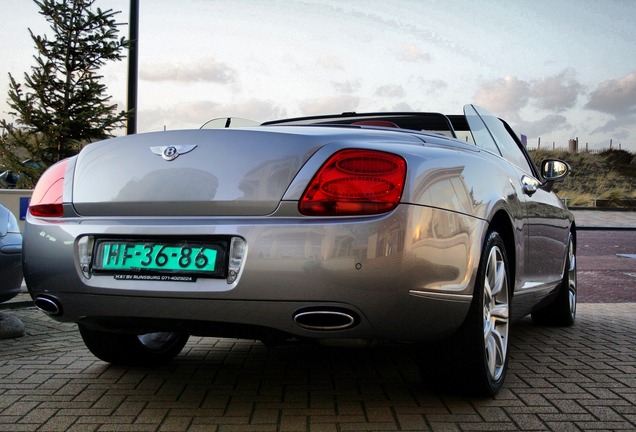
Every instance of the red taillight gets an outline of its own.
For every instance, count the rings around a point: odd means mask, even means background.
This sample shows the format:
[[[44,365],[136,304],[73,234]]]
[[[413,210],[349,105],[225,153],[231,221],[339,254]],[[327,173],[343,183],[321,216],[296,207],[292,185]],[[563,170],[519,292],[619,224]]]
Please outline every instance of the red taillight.
[[[42,217],[61,217],[63,214],[63,199],[64,177],[69,160],[65,159],[53,165],[45,171],[37,183],[32,195],[29,207],[29,211],[33,216]]]
[[[389,153],[371,150],[348,149],[337,152],[325,163],[314,177],[305,191],[299,202],[299,212],[305,215],[323,216],[367,215],[383,213],[393,210],[399,203],[403,190],[406,171],[406,162],[402,157]]]

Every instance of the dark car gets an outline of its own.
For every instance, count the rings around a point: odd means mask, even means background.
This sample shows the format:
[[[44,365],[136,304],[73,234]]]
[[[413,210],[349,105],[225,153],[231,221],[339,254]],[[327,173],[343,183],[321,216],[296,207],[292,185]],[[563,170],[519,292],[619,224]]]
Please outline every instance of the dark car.
[[[0,170],[0,187],[5,188],[15,188],[16,185],[19,179],[19,175],[12,171],[8,170]]]
[[[171,359],[179,353],[190,335],[251,338],[265,341],[314,340],[326,343],[397,341],[414,344],[424,379],[485,394],[495,394],[503,384],[509,357],[509,334],[511,321],[529,314],[539,323],[572,325],[576,309],[575,218],[552,191],[553,183],[568,175],[570,167],[564,162],[549,159],[536,168],[521,143],[505,122],[480,108],[467,104],[463,114],[419,113],[356,113],[280,120],[252,127],[173,131],[133,135],[91,144],[74,157],[60,162],[44,173],[34,190],[24,231],[25,279],[36,306],[60,321],[77,322],[85,344],[98,357],[109,362],[147,365]]]
[[[19,183],[23,176],[23,172],[15,172],[8,169],[4,167],[0,167],[0,188],[12,189],[17,187]],[[28,168],[35,169],[40,168],[40,164],[36,162],[31,159],[28,159],[21,162],[22,165]]]
[[[20,291],[23,276],[21,260],[22,258],[22,237],[17,220],[11,211],[0,203],[0,302],[4,302],[16,296]]]

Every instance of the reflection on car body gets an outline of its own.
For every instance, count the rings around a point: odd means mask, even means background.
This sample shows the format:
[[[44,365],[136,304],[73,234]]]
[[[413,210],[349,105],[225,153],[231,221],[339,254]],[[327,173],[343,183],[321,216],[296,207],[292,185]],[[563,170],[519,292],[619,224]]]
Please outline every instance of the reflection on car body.
[[[413,344],[425,383],[492,395],[502,387],[507,369],[510,322],[528,314],[540,324],[572,325],[576,310],[575,219],[551,190],[553,183],[569,173],[568,165],[555,160],[537,169],[509,125],[481,108],[467,105],[462,116],[433,113],[350,113],[279,120],[231,129],[221,118],[209,123],[220,128],[150,133],[113,139],[88,145],[79,155],[61,162],[44,173],[34,192],[26,223],[24,249],[25,278],[36,305],[59,321],[76,322],[87,346],[97,357],[112,363],[148,364],[170,360],[179,353],[190,335],[255,338],[271,344],[292,339],[348,342],[391,340]],[[177,145],[192,149],[176,157],[157,157],[157,147],[172,155]],[[215,244],[214,254],[205,250]]]
[[[17,295],[20,291],[22,282],[22,237],[16,217],[4,205],[0,204],[0,303],[11,299]]]

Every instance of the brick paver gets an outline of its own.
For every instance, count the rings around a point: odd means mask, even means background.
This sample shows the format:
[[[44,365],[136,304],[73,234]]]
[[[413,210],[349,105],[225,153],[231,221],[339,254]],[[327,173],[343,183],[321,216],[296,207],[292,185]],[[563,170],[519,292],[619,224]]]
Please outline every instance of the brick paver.
[[[477,399],[429,392],[421,382],[408,347],[396,346],[354,350],[299,345],[268,348],[256,341],[192,337],[183,353],[173,363],[154,369],[109,366],[93,357],[84,347],[74,325],[57,323],[33,308],[2,310],[23,320],[27,334],[20,339],[0,340],[0,431],[285,431],[334,432],[357,431],[545,431],[636,430],[636,303],[580,304],[577,324],[570,328],[534,327],[528,318],[512,327],[510,371],[504,388],[496,398]]]
[[[298,431],[321,432],[367,431],[636,431],[636,310],[633,262],[615,254],[624,252],[635,253],[631,232],[603,232],[601,241],[590,231],[579,233],[579,284],[581,301],[576,326],[567,329],[534,327],[528,318],[513,327],[510,368],[505,387],[496,398],[478,399],[431,393],[422,384],[408,348],[394,345],[373,349],[351,350],[299,345],[268,349],[256,341],[192,337],[183,353],[173,363],[154,369],[114,367],[95,359],[83,346],[75,325],[57,323],[31,307],[26,294],[0,307],[0,313],[13,315],[24,322],[27,335],[18,339],[0,340],[0,431]],[[605,212],[592,219],[587,215],[576,219],[584,225],[636,225],[632,220],[623,221]],[[624,219],[636,213],[616,213]]]

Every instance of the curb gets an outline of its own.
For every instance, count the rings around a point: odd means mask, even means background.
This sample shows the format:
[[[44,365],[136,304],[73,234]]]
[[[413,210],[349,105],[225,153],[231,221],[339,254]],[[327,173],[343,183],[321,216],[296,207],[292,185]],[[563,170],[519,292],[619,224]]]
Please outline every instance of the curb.
[[[3,303],[0,303],[0,311],[3,310],[20,309],[30,307],[35,307],[32,299],[26,288],[23,282],[21,290],[16,296],[9,300]]]
[[[636,226],[577,226],[576,229],[578,231],[599,231],[603,230],[608,231],[636,231]]]
[[[4,303],[0,304],[0,311],[3,310],[21,309],[31,307],[35,307],[33,301],[20,301],[12,302],[11,301]]]
[[[590,211],[609,212],[613,211],[622,212],[636,212],[636,208],[632,207],[585,207],[573,206],[568,208],[568,210],[575,211]]]

